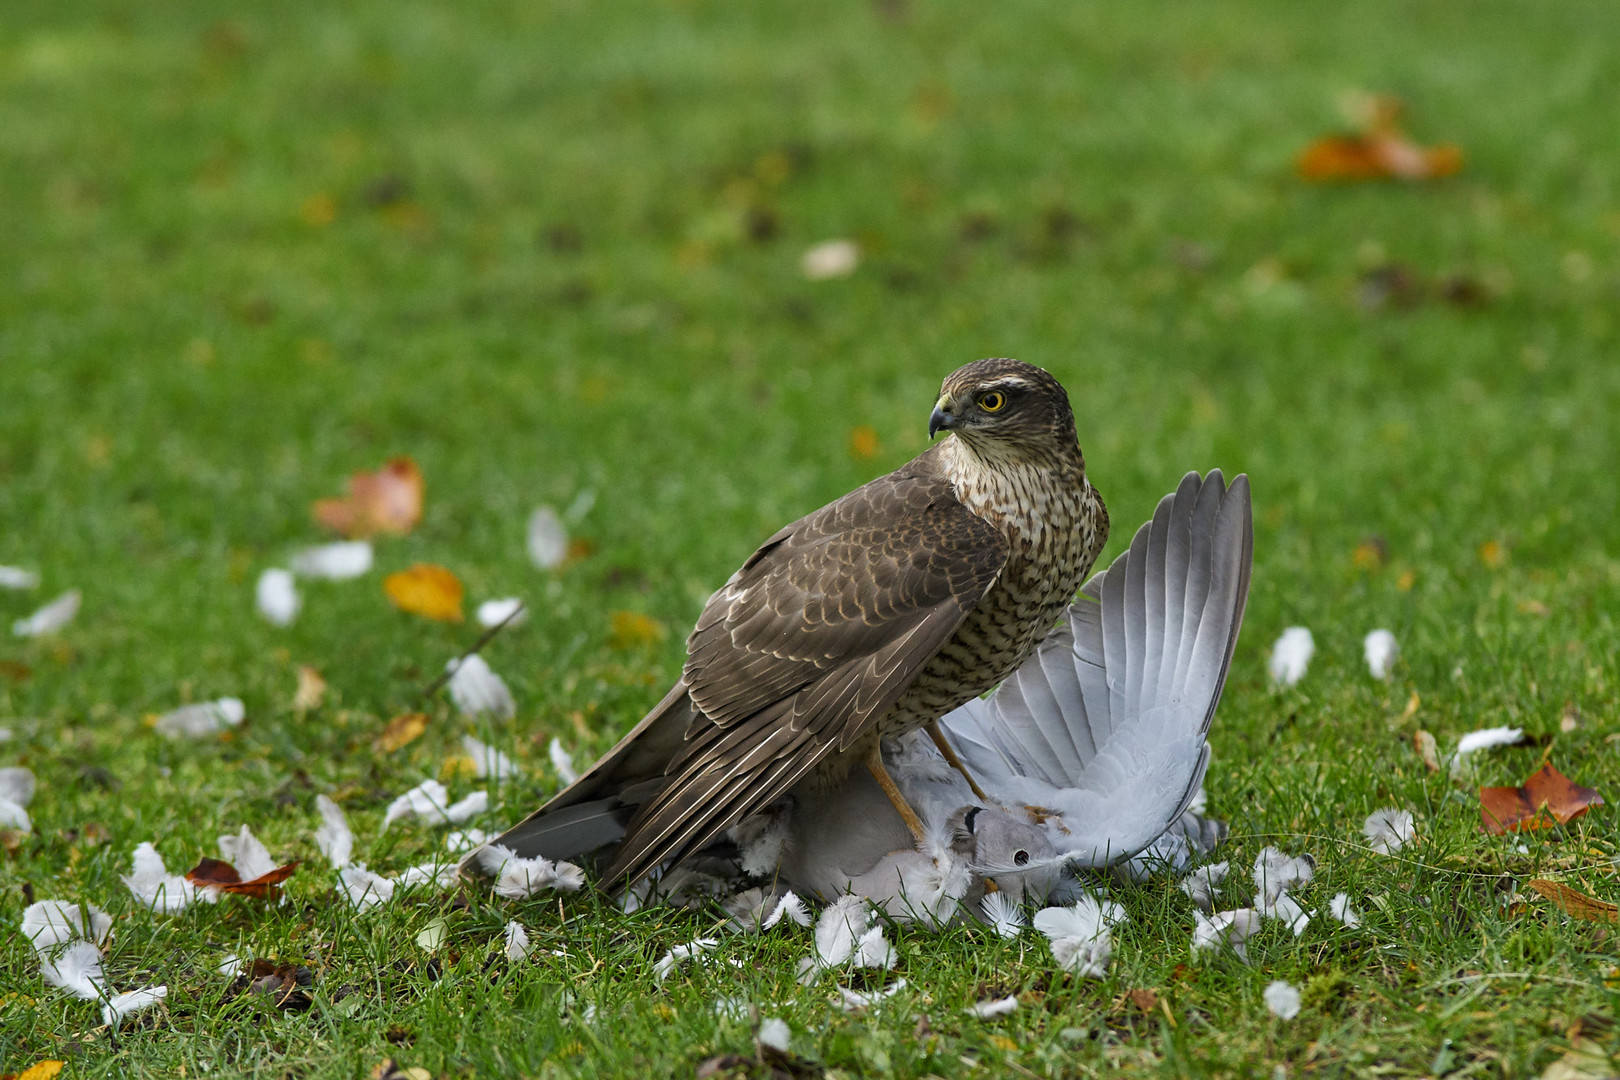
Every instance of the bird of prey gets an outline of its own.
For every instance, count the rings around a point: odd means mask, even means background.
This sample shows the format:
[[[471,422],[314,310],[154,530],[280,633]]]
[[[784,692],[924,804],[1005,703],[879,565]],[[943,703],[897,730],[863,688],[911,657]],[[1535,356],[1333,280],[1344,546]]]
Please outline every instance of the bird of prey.
[[[927,824],[931,841],[918,846],[874,782],[857,774],[833,793],[797,792],[776,837],[778,880],[801,894],[829,899],[853,890],[902,918],[910,912],[943,922],[960,906],[974,911],[972,890],[986,876],[1014,896],[1045,900],[1060,887],[1060,869],[1116,869],[1141,877],[1158,862],[1176,865],[1218,841],[1220,832],[1188,811],[1210,759],[1207,736],[1237,641],[1247,597],[1253,541],[1249,480],[1239,475],[1228,488],[1218,469],[1201,478],[1189,472],[1111,566],[1088,581],[1059,629],[989,697],[966,702],[939,721],[946,739],[991,797],[980,801],[932,746],[912,736],[884,749],[890,774]]]
[[[659,866],[694,852],[806,781],[823,791],[839,785],[856,763],[864,763],[916,837],[924,828],[882,767],[881,741],[924,728],[948,754],[937,718],[997,685],[1034,652],[1066,609],[1107,538],[1109,516],[1088,477],[1068,396],[1054,376],[1025,362],[997,358],[970,363],[947,376],[929,420],[929,435],[948,434],[909,463],[806,516],[770,537],[709,600],[690,636],[682,677],[644,719],[582,777],[496,841],[520,855],[565,858],[609,848],[602,886],[630,886]]]

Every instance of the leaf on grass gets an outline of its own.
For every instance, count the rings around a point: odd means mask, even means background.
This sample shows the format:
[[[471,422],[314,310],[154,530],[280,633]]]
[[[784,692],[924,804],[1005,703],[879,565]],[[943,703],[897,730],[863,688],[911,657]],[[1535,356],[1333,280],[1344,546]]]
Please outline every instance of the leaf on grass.
[[[279,867],[264,874],[246,881],[242,879],[235,866],[225,861],[203,857],[195,867],[185,875],[186,880],[200,888],[209,888],[225,893],[261,898],[268,898],[277,895],[279,885],[291,876],[300,864],[298,860]]]
[[[1620,906],[1591,897],[1561,883],[1544,879],[1534,879],[1526,883],[1528,887],[1549,900],[1558,908],[1571,917],[1580,920],[1613,923],[1620,923]]]
[[[394,458],[375,473],[357,472],[349,479],[349,494],[343,497],[317,500],[312,507],[312,515],[318,523],[350,538],[365,538],[381,533],[404,535],[410,532],[421,519],[424,499],[424,482],[420,470],[409,457]]]
[[[315,667],[304,665],[297,670],[297,687],[293,701],[293,707],[296,712],[301,714],[319,707],[327,690],[327,682]]]
[[[429,721],[427,714],[417,712],[413,712],[394,717],[389,721],[374,743],[374,749],[379,753],[393,753],[419,738],[425,731]]]
[[[1314,182],[1375,180],[1382,179],[1417,180],[1447,178],[1461,171],[1462,151],[1451,143],[1426,148],[1396,129],[1358,134],[1343,134],[1324,137],[1312,142],[1301,154],[1296,165],[1302,179]]]
[[[1425,730],[1418,730],[1413,737],[1414,749],[1430,772],[1440,772],[1440,767],[1438,756],[1437,742],[1433,734]]]
[[[1,1080],[53,1080],[64,1068],[65,1062],[53,1059],[47,1059],[38,1062],[19,1073],[5,1075]]]
[[[875,429],[869,425],[858,425],[849,432],[849,450],[851,455],[858,460],[869,460],[876,456],[880,448],[879,438]]]
[[[462,606],[464,590],[458,578],[446,568],[434,564],[418,563],[405,570],[389,575],[384,582],[385,591],[393,604],[403,611],[439,621],[459,622],[463,620]]]
[[[610,647],[622,650],[662,641],[666,634],[665,627],[658,621],[644,614],[626,611],[616,611],[611,614],[611,628],[608,640]]]
[[[269,960],[257,959],[244,969],[239,970],[226,992],[232,998],[248,993],[268,997],[275,1008],[284,1011],[304,1011],[311,1007],[313,1000],[307,989],[315,983],[314,973],[307,967],[291,964],[278,964]]]
[[[1605,805],[1597,790],[1576,784],[1560,773],[1548,762],[1521,787],[1481,787],[1479,791],[1483,831],[1496,835],[1510,831],[1524,831],[1551,827],[1555,824],[1565,824],[1584,813],[1593,806]]]

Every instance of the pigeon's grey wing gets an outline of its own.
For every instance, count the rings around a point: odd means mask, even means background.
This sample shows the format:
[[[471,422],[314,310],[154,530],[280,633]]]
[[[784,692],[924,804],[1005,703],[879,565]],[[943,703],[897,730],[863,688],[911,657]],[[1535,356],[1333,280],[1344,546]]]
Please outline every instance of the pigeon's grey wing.
[[[1239,476],[1228,489],[1218,469],[1202,479],[1191,472],[1138,531],[1126,553],[1088,583],[1070,609],[1067,627],[1057,632],[988,699],[970,703],[941,721],[965,761],[994,795],[1061,810],[1071,833],[1062,843],[1080,861],[1102,864],[1133,854],[1162,834],[1187,808],[1208,763],[1206,736],[1234,649],[1246,599],[1253,544],[1248,478]]]

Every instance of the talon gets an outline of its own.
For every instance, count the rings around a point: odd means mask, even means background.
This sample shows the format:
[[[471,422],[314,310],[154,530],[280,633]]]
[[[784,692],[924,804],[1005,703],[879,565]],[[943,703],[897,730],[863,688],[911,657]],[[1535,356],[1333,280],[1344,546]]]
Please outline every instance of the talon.
[[[910,806],[889,774],[882,760],[881,743],[876,742],[865,760],[865,764],[913,835],[919,846],[927,840],[927,832],[919,816]]]
[[[976,798],[989,805],[1001,805],[989,797],[974,779],[956,753],[945,738],[936,720],[925,725],[927,733],[948,764],[958,771],[967,782]]]

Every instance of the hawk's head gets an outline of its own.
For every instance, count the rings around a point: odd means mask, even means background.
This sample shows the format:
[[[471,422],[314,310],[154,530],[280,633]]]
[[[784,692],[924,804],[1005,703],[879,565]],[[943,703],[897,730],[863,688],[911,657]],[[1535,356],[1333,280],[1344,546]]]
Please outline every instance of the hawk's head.
[[[1073,452],[1077,447],[1075,423],[1067,394],[1061,384],[1046,371],[1015,359],[993,358],[966,364],[947,377],[930,419],[930,438],[942,430],[949,430],[979,451],[1037,455]]]

